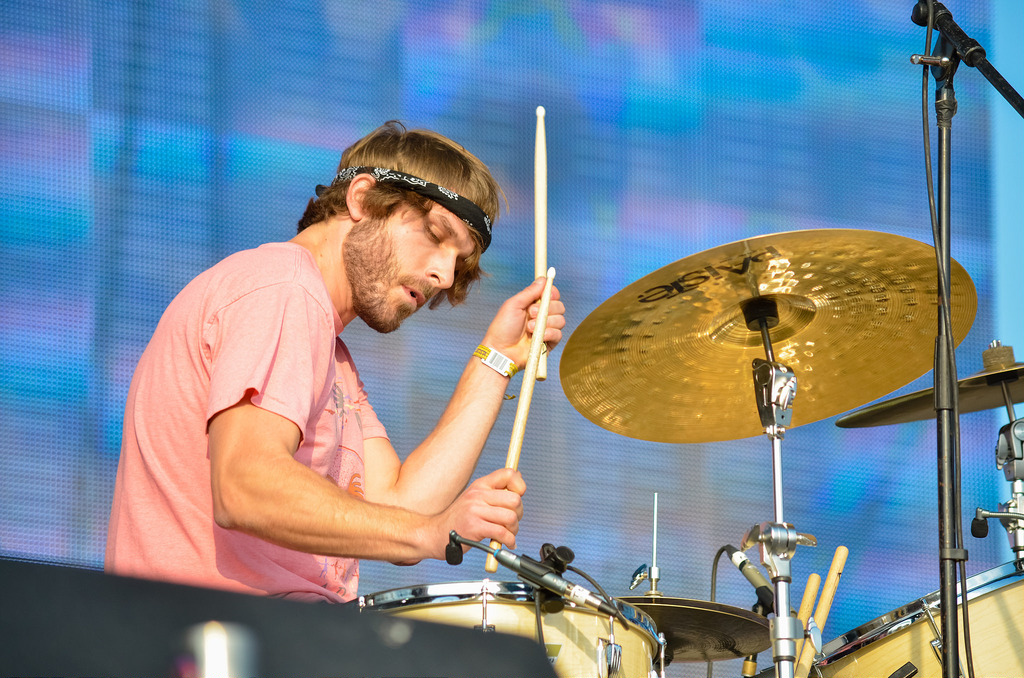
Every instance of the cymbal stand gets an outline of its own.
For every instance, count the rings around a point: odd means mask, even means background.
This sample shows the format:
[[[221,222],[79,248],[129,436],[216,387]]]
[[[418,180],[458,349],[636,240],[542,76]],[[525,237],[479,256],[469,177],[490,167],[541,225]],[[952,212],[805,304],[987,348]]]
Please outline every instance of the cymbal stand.
[[[1000,429],[995,453],[997,468],[1002,470],[1007,481],[1011,483],[1011,499],[1006,503],[1000,503],[997,511],[989,511],[978,507],[971,528],[972,535],[981,539],[988,534],[987,518],[998,518],[1006,531],[1016,560],[1024,560],[1024,419],[1016,419],[1012,398],[1007,380],[1003,379],[999,383],[1010,422]],[[998,341],[994,341],[982,354],[986,370],[1014,365],[1012,347],[1004,346]]]
[[[783,509],[781,442],[792,415],[791,407],[797,388],[797,379],[792,368],[775,361],[769,329],[779,323],[777,304],[769,298],[755,297],[744,304],[743,311],[748,330],[760,332],[767,360],[756,358],[752,362],[755,395],[761,423],[772,445],[774,522],[752,526],[742,540],[742,551],[759,544],[761,561],[770,573],[775,591],[775,616],[771,621],[772,652],[778,678],[794,678],[796,657],[796,641],[805,637],[801,621],[792,613],[790,586],[792,582],[791,560],[798,544],[817,545],[813,537],[797,533],[792,525],[784,522]]]

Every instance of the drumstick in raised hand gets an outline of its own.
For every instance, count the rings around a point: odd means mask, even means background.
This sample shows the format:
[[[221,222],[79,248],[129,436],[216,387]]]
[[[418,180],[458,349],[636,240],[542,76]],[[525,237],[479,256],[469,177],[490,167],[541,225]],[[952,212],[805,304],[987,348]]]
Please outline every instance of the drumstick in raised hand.
[[[546,281],[540,302],[521,388],[506,461],[506,468],[517,469],[520,454],[534,386],[536,379],[541,350],[544,345],[543,337],[545,332],[550,301],[552,293],[555,268],[548,268],[546,274]],[[485,571],[492,573],[496,571],[498,563],[493,555],[488,555],[485,565]],[[499,548],[501,543],[493,539],[490,543],[491,548]]]
[[[797,617],[805,634],[806,634],[807,626],[815,600],[817,596],[821,581],[820,575],[813,573],[809,576],[805,586],[798,612]],[[796,656],[799,658],[804,639],[799,639],[796,645]]]
[[[544,276],[548,268],[547,263],[547,164],[545,122],[545,110],[543,106],[538,106],[536,110],[535,167],[535,277]],[[538,366],[536,380],[545,381],[547,377],[547,355],[542,352]]]
[[[836,550],[830,569],[825,581],[820,598],[814,612],[814,618],[819,630],[823,630],[825,626],[836,589],[843,572],[848,554],[848,549],[844,546],[840,545]],[[798,678],[807,678],[816,651],[811,643],[804,643],[794,674]]]

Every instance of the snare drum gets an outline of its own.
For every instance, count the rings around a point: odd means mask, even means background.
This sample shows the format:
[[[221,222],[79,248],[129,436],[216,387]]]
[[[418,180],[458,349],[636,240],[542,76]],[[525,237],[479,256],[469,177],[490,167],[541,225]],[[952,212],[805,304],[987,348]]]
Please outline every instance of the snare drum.
[[[658,655],[657,631],[652,621],[644,612],[616,600],[618,607],[629,622],[629,628],[596,611],[567,602],[561,612],[541,614],[541,627],[549,660],[560,678],[647,678],[652,675],[654,660]],[[538,636],[534,588],[522,582],[484,581],[433,584],[385,591],[359,597],[359,605],[362,611],[377,611],[411,619],[513,634],[534,638]]]
[[[918,669],[917,678],[942,675],[941,654],[941,616],[939,610],[939,593],[935,592],[843,635],[823,646],[825,657],[815,665],[823,678],[853,678],[871,676],[890,676],[909,661]],[[1024,567],[1021,563],[1010,563],[971,577],[967,581],[970,626],[975,673],[979,676],[1024,676]],[[959,627],[961,666],[966,675],[966,656],[962,621]]]

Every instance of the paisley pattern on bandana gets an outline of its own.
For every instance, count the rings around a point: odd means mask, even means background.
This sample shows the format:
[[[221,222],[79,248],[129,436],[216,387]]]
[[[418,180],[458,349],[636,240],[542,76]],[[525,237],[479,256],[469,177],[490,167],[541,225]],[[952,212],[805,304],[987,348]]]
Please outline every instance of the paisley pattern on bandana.
[[[398,184],[405,188],[436,202],[449,210],[481,236],[483,250],[487,249],[491,241],[492,222],[490,218],[479,206],[452,190],[412,175],[385,168],[360,166],[344,168],[337,173],[331,184],[331,186],[351,180],[359,174],[371,174],[378,181]],[[317,185],[315,193],[319,197],[328,186]]]

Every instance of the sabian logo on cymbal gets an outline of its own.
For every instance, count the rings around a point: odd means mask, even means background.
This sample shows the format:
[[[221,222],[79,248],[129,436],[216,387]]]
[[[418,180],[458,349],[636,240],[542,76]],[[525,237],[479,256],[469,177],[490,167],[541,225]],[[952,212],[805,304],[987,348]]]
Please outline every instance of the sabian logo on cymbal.
[[[751,263],[763,263],[774,257],[782,256],[774,247],[768,246],[764,250],[714,266],[709,266],[685,273],[669,283],[655,286],[644,291],[638,297],[638,301],[645,303],[660,301],[694,289],[713,279],[721,279],[726,274],[744,275],[749,271]]]

